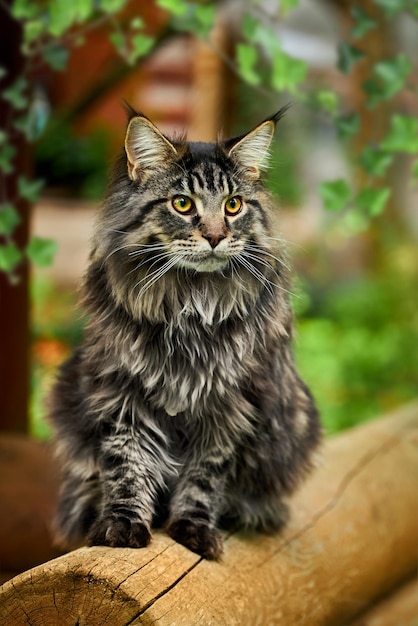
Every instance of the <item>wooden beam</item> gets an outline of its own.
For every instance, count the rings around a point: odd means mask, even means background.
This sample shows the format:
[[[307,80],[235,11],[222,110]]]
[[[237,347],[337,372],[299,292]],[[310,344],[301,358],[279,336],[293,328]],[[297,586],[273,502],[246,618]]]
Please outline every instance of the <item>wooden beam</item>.
[[[174,542],[163,533],[156,533],[150,546],[145,549],[82,548],[20,575],[7,583],[0,589],[0,623],[38,626],[86,624],[97,626],[107,623],[116,626],[141,624],[165,626],[218,625],[292,625],[326,626],[347,624],[380,597],[413,575],[416,567],[416,547],[418,540],[418,523],[416,512],[418,473],[418,404],[414,404],[383,419],[370,423],[327,441],[318,467],[292,500],[292,520],[283,535],[271,536],[237,534],[226,538],[223,562],[208,562]]]

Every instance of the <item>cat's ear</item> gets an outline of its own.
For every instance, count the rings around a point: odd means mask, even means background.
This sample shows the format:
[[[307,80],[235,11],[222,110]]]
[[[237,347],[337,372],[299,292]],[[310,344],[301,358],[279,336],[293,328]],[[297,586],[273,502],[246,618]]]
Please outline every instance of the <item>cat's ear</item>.
[[[264,121],[251,131],[238,139],[227,142],[228,156],[236,161],[247,173],[257,179],[260,175],[260,171],[267,167],[270,146],[274,133],[277,121],[283,116],[289,105],[281,109],[272,117]]]
[[[152,170],[157,169],[162,165],[168,161],[175,159],[178,155],[177,151],[173,144],[159,131],[149,119],[141,115],[136,115],[129,121],[125,139],[125,147],[128,164],[128,171],[129,177],[133,180],[143,180]]]

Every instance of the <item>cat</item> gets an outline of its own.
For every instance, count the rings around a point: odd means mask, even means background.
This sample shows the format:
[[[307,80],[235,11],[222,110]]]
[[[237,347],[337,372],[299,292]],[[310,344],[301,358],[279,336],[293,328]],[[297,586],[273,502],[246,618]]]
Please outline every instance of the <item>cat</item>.
[[[242,528],[265,532],[279,531],[289,518],[286,499],[312,465],[312,455],[322,436],[313,396],[296,371],[292,351],[292,311],[289,302],[289,273],[283,240],[274,233],[275,203],[262,182],[275,127],[286,107],[244,135],[210,144],[166,138],[146,116],[130,109],[124,149],[113,170],[106,197],[98,216],[89,263],[84,283],[84,305],[88,315],[84,341],[61,368],[52,395],[50,416],[63,475],[55,524],[57,539],[67,547],[94,545],[145,547],[151,541],[151,528],[164,524],[169,536],[206,559],[219,559],[223,549],[222,528]]]

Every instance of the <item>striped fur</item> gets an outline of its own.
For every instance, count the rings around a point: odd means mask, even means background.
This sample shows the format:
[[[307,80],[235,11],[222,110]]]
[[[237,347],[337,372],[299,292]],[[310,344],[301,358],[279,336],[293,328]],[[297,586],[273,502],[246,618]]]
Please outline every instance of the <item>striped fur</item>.
[[[89,315],[84,342],[62,367],[52,395],[51,414],[57,452],[63,467],[62,489],[55,526],[58,539],[71,548],[82,543],[140,547],[149,544],[152,526],[164,523],[170,536],[207,558],[219,558],[222,551],[221,525],[269,531],[278,529],[286,522],[286,499],[310,466],[312,453],[320,440],[320,424],[311,394],[295,370],[292,352],[292,313],[289,304],[289,277],[283,242],[275,233],[272,222],[274,204],[260,178],[278,114],[243,137],[214,144],[167,140],[146,117],[133,113],[127,132],[126,147],[114,169],[107,195],[97,219],[90,262],[84,285],[84,304]],[[180,197],[191,210],[182,214],[173,199]]]

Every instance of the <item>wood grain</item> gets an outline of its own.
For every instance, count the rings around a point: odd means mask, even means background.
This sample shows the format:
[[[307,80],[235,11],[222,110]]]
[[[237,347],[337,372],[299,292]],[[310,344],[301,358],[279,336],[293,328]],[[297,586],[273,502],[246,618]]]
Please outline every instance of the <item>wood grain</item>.
[[[17,576],[2,587],[0,593],[0,624],[43,626],[103,626],[153,625],[166,626],[271,626],[276,625],[345,626],[380,597],[413,575],[416,565],[416,547],[418,540],[418,521],[416,513],[418,474],[418,405],[414,404],[392,415],[331,439],[325,444],[319,466],[292,500],[292,521],[281,536],[235,535],[226,538],[224,558],[220,563],[205,561],[160,533],[156,533],[152,544],[146,549],[82,548]]]

